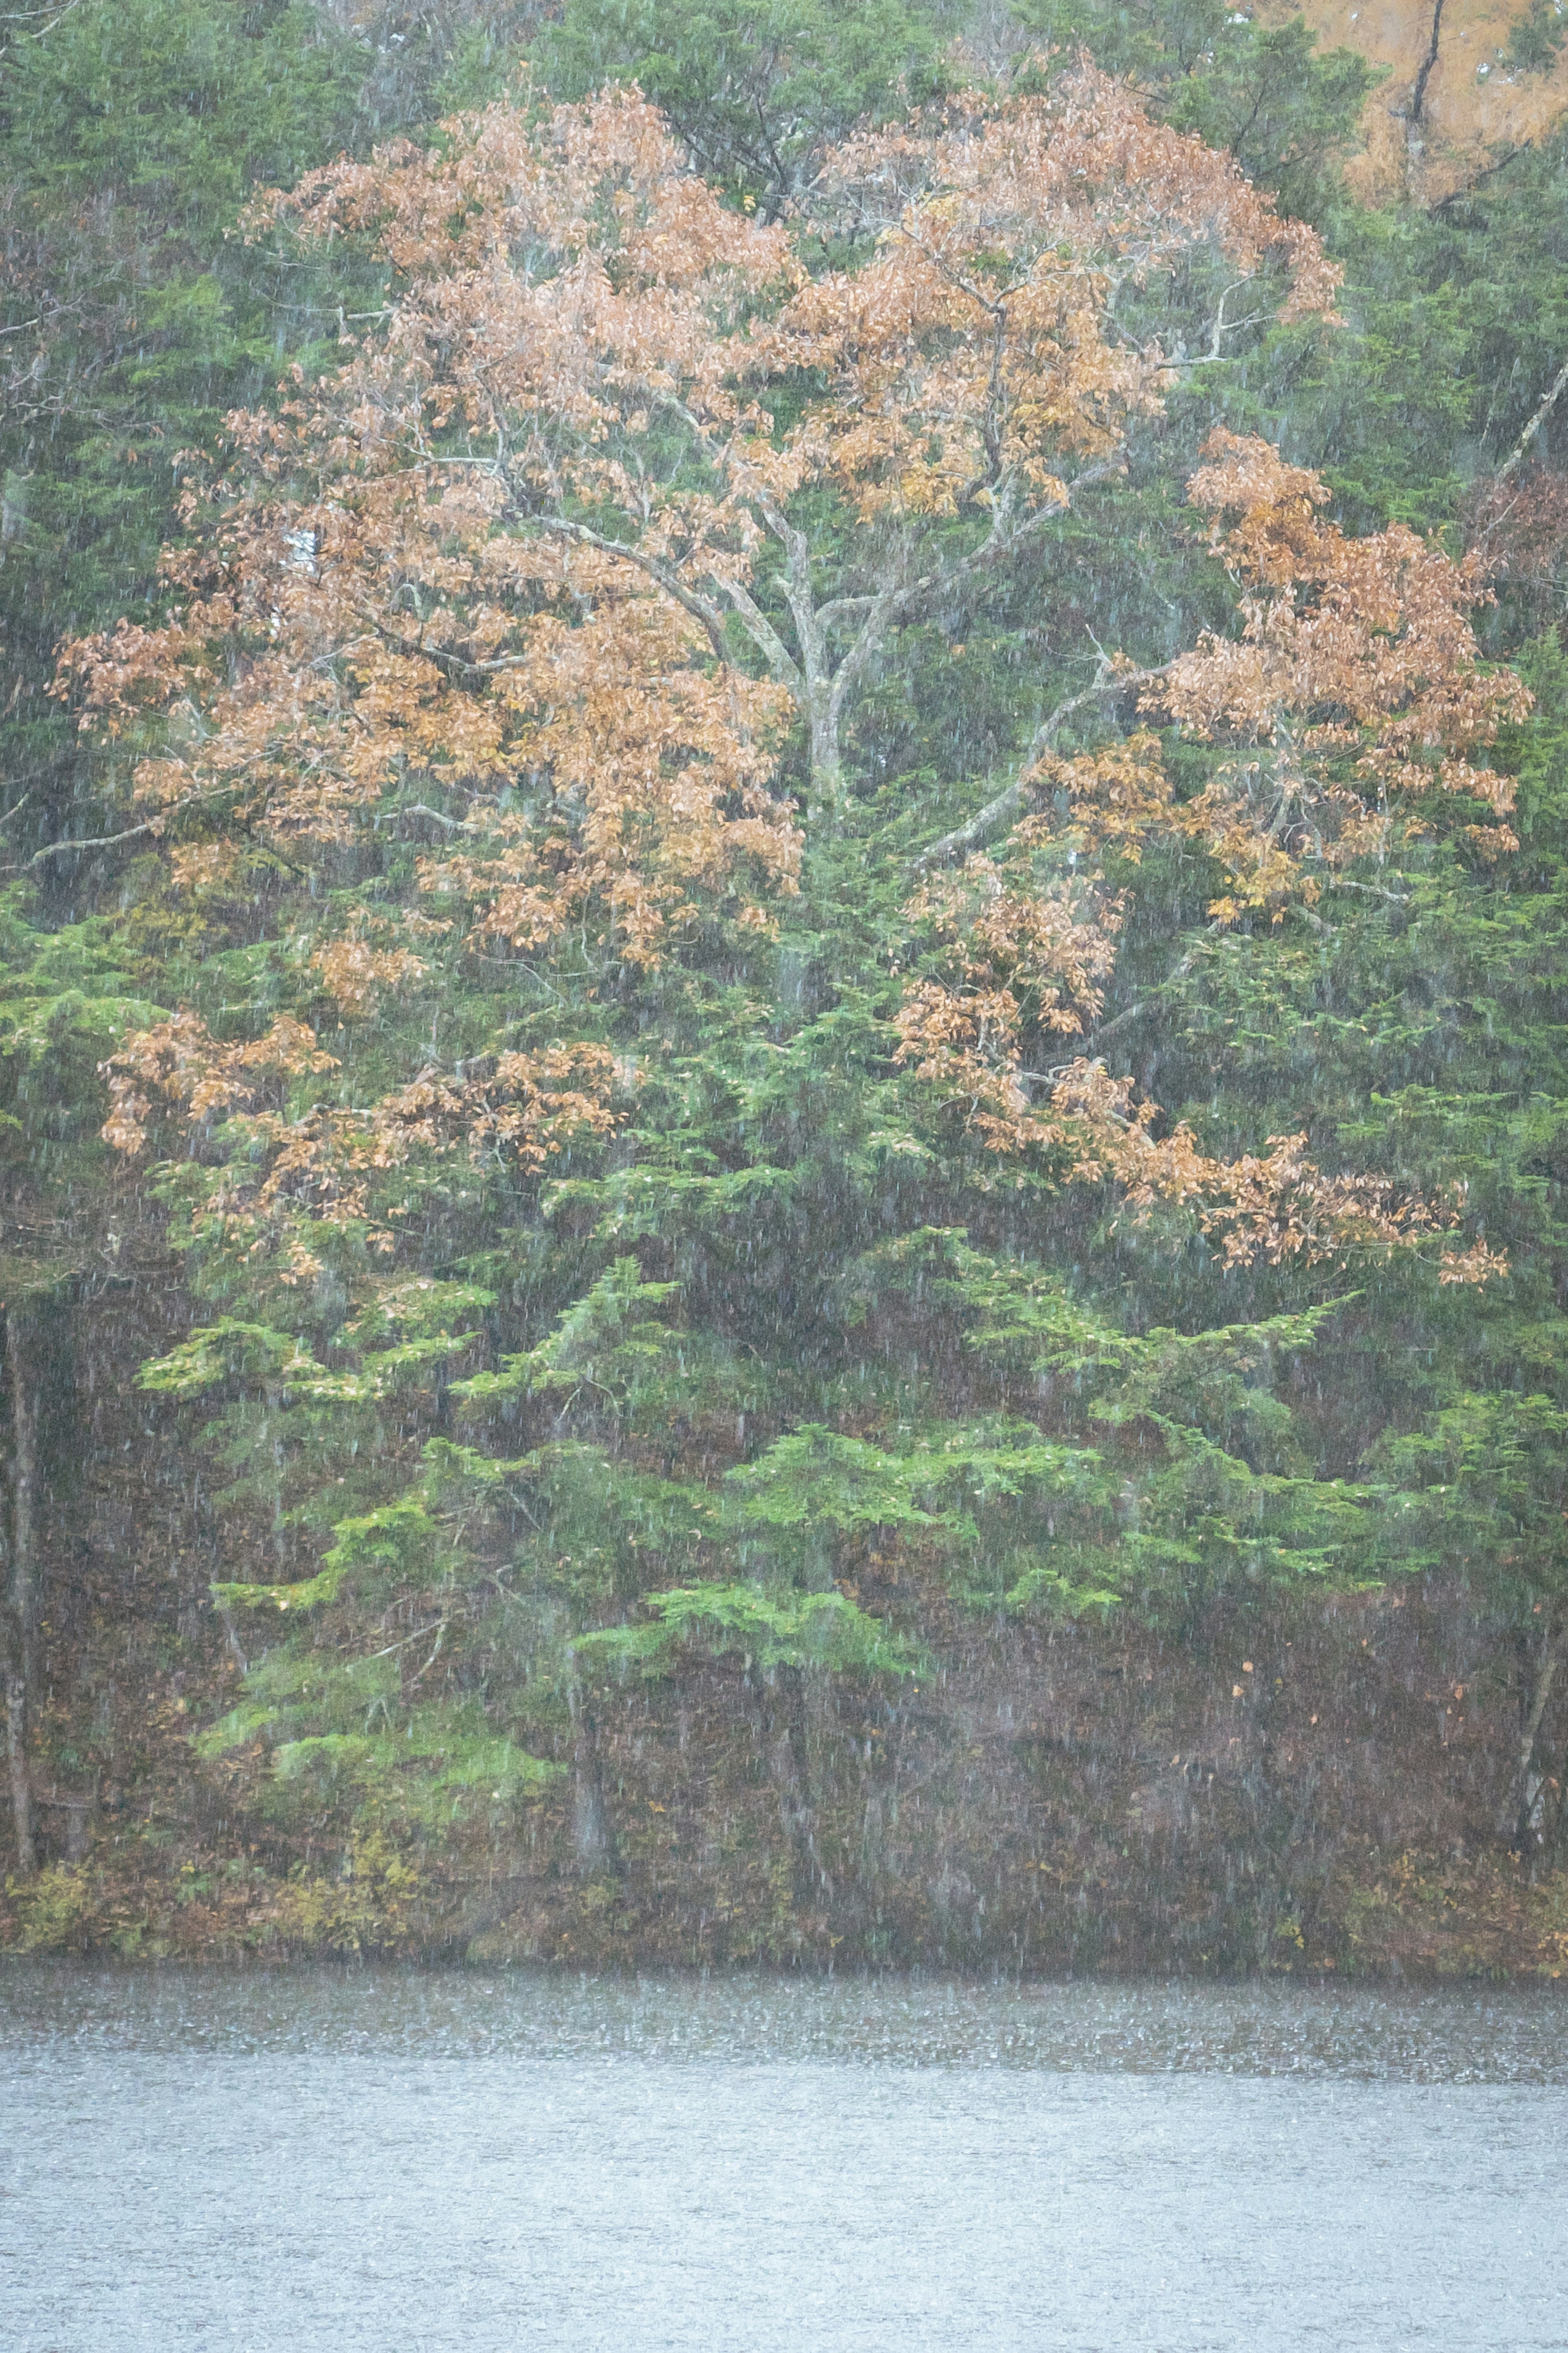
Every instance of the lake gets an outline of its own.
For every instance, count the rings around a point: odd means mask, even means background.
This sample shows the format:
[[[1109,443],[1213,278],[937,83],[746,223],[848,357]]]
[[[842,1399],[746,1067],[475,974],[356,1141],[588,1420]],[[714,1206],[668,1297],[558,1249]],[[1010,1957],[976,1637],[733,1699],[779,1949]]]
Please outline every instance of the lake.
[[[741,1978],[624,1982],[493,1972],[144,1970],[0,1963],[0,2343],[15,2353],[1394,2353],[1568,2348],[1568,2003],[1560,1989],[1424,1991],[1072,1984],[1016,1987]]]

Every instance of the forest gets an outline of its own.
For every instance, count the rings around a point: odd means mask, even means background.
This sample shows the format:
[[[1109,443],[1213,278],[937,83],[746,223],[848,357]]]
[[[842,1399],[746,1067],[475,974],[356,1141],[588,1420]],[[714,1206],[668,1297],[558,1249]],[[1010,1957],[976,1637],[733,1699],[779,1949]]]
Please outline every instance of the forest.
[[[200,1958],[372,1955],[496,1963],[1559,1978],[1568,1947],[1568,16],[1522,0],[1481,62],[1470,9],[1437,4],[1409,60],[1336,46],[1343,12],[1170,0],[58,0],[0,24],[0,1356],[1,1950]]]

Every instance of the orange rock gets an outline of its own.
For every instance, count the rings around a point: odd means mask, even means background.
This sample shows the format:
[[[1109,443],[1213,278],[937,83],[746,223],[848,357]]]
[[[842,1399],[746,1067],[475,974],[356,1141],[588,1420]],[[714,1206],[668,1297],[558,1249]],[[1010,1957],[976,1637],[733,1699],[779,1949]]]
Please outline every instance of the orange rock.
[[[1369,99],[1363,121],[1364,149],[1350,164],[1349,177],[1362,197],[1376,203],[1405,194],[1431,205],[1472,181],[1503,150],[1539,139],[1568,111],[1568,50],[1549,74],[1511,72],[1504,62],[1512,27],[1528,14],[1528,0],[1259,0],[1258,15],[1264,23],[1284,23],[1301,13],[1318,34],[1321,49],[1348,47],[1391,71]],[[1436,54],[1422,90],[1419,120],[1410,119],[1423,65],[1431,51],[1436,17]]]

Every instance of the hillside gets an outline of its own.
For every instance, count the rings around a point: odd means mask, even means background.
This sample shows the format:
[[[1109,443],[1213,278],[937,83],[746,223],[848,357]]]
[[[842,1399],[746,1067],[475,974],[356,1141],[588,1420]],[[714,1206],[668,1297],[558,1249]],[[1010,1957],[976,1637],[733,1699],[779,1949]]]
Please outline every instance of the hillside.
[[[1531,25],[1533,12],[1527,0],[1439,0],[1436,7],[1415,5],[1415,0],[1310,0],[1299,11],[1279,0],[1259,0],[1258,19],[1281,26],[1300,12],[1325,48],[1350,47],[1387,74],[1366,105],[1363,119],[1364,152],[1351,166],[1352,184],[1371,202],[1408,194],[1424,203],[1435,203],[1470,185],[1504,152],[1540,142],[1551,132],[1568,107],[1568,59],[1560,53],[1541,69],[1523,71],[1509,57],[1516,28]],[[1412,119],[1419,83],[1419,119]]]
[[[1568,189],[1554,12],[1524,18],[1508,114],[1468,59],[1483,18],[1446,7],[1413,153],[1370,195],[1395,79],[1213,1],[1021,0],[1005,16],[915,0],[570,0],[559,10],[333,17],[289,0],[84,0],[0,53],[0,168],[12,245],[1,421],[0,1631],[7,1712],[0,1945],[208,1957],[353,1951],[562,1961],[1555,1975],[1568,1959]]]

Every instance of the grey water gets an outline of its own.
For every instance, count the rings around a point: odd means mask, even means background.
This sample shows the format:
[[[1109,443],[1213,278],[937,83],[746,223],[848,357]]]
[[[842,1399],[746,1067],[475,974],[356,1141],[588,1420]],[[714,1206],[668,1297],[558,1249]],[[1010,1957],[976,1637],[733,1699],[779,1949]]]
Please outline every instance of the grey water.
[[[0,1967],[0,2346],[18,2353],[1293,2353],[1568,2348],[1568,2003],[1561,1990],[1032,1986],[739,1978],[624,1982],[507,1973],[137,1971],[16,1963]]]

